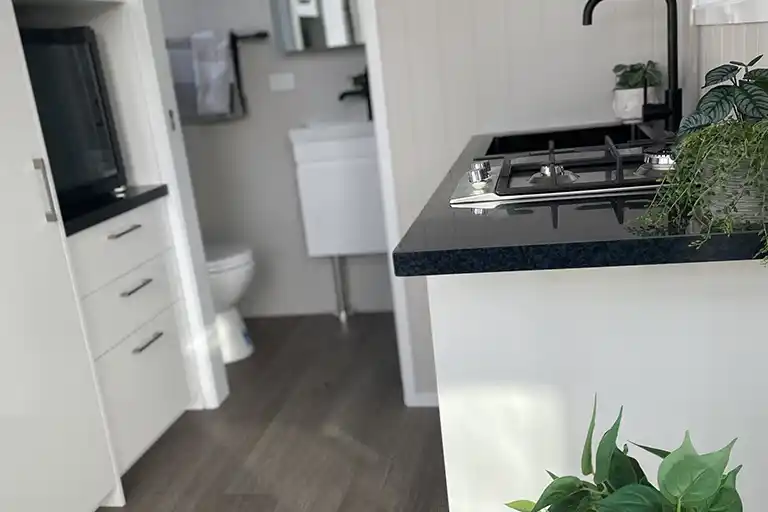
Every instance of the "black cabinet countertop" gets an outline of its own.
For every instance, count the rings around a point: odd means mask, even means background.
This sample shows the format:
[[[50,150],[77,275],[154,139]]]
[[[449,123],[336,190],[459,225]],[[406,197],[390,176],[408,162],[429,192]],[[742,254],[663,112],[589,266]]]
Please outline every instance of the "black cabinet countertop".
[[[63,209],[64,226],[67,236],[71,236],[84,230],[153,201],[168,195],[168,187],[164,185],[151,185],[149,186],[132,186],[127,188],[125,196],[120,198],[109,196],[91,202],[80,204],[73,208]]]
[[[504,205],[481,213],[468,208],[454,208],[448,203],[459,179],[464,179],[473,159],[489,151],[496,135],[480,135],[472,139],[403,238],[393,254],[396,276],[411,276],[640,265],[739,260],[753,259],[762,245],[757,232],[734,233],[730,236],[716,234],[699,250],[690,245],[700,237],[696,233],[681,234],[650,232],[636,221],[646,210],[652,195],[644,197],[560,201],[535,204]],[[508,143],[518,141],[521,148],[529,140],[540,139],[527,132],[506,134]],[[567,128],[571,134],[588,127]]]

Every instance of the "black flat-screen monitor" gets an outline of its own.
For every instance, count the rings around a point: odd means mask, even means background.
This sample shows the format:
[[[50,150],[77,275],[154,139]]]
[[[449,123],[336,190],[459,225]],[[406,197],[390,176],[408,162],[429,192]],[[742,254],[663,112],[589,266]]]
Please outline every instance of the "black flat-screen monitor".
[[[21,34],[26,59],[58,198],[65,218],[68,211],[82,210],[86,203],[98,202],[126,183],[125,172],[94,32],[88,26],[62,29],[22,29]]]

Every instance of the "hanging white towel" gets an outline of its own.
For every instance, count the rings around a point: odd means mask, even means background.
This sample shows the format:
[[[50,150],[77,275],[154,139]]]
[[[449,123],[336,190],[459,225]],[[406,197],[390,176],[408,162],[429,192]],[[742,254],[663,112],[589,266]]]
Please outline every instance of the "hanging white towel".
[[[228,32],[207,30],[195,33],[190,39],[191,48],[193,56],[194,79],[197,91],[197,109],[199,115],[226,115],[232,113],[232,96],[235,80],[230,34]]]

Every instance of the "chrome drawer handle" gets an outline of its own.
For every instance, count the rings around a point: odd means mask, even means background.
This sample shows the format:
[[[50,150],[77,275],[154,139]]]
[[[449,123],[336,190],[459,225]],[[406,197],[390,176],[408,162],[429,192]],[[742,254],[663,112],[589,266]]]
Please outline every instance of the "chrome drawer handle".
[[[48,178],[46,167],[46,161],[42,158],[33,158],[33,164],[36,170],[38,170],[41,174],[47,202],[47,208],[45,212],[45,217],[48,222],[55,222],[58,220],[55,208],[52,188]]]
[[[123,231],[117,233],[111,234],[108,237],[109,240],[116,240],[125,236],[143,227],[141,224],[135,224]]]
[[[164,332],[160,331],[154,334],[147,342],[137,348],[133,349],[132,353],[137,355],[142,353],[145,351],[156,342],[164,336]]]
[[[149,285],[153,282],[153,278],[147,278],[142,281],[139,285],[132,289],[125,291],[120,294],[120,297],[124,298],[128,298],[132,296]]]

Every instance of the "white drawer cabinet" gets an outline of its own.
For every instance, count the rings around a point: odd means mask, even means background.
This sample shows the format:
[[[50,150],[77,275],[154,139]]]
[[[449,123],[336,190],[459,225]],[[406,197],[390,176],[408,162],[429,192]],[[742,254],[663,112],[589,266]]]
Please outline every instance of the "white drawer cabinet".
[[[166,200],[158,200],[123,214],[69,237],[69,244],[73,268],[80,295],[84,297],[148,260],[165,251],[169,246],[169,238],[165,212]]]
[[[82,302],[83,313],[89,336],[92,355],[95,359],[100,357],[139,327],[173,304],[178,299],[173,281],[174,277],[169,253],[165,252],[145,263],[86,297]]]
[[[136,332],[96,362],[96,370],[100,384],[117,464],[120,472],[125,472],[180,415],[188,405],[190,400],[184,372],[183,360],[178,334],[175,308],[171,307]]]

